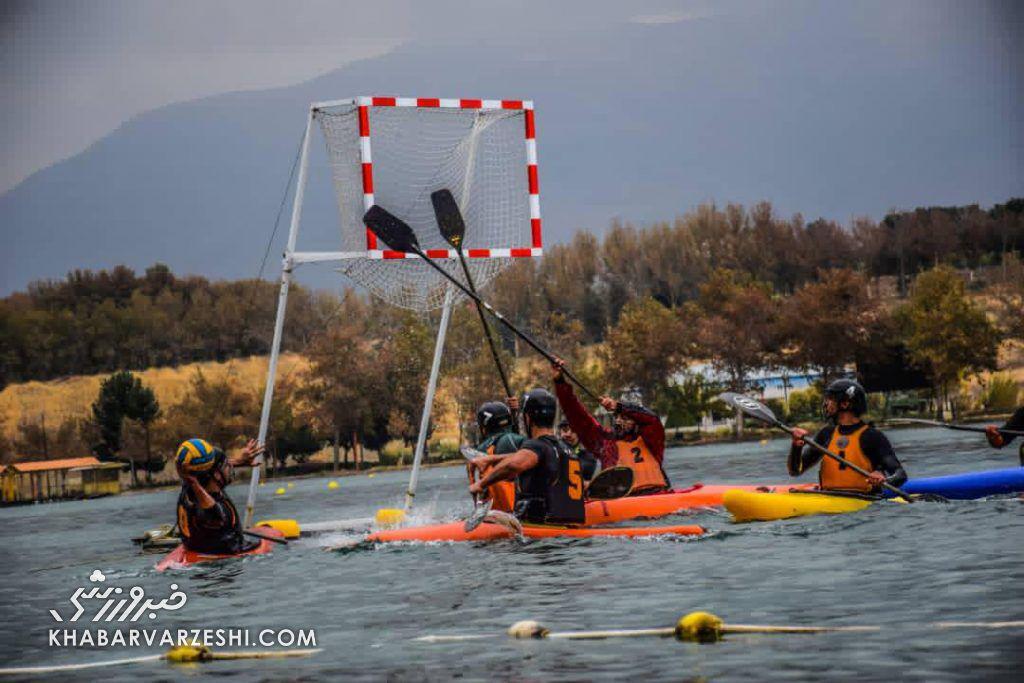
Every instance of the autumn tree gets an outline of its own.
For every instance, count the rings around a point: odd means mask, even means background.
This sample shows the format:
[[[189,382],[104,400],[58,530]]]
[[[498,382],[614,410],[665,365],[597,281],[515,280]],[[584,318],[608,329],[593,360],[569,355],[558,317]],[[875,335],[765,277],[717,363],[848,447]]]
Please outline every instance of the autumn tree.
[[[983,312],[966,295],[964,282],[951,268],[940,266],[919,276],[915,282],[910,300],[901,311],[906,329],[906,343],[913,360],[928,371],[942,407],[951,402],[956,417],[955,399],[960,381],[969,375],[995,369],[1000,335]]]
[[[789,352],[781,357],[789,367],[818,370],[826,383],[843,372],[847,364],[854,362],[858,351],[868,340],[872,329],[877,326],[880,315],[879,305],[868,296],[867,282],[863,275],[849,269],[819,271],[817,281],[805,284],[781,304],[779,333]]]
[[[209,380],[198,367],[190,379],[187,391],[183,399],[167,411],[167,419],[162,426],[164,446],[173,449],[173,445],[191,437],[200,437],[225,450],[250,438],[256,438],[260,413],[260,403],[256,394],[237,386],[228,379]]]
[[[698,353],[708,359],[717,373],[723,377],[728,389],[738,392],[745,392],[750,386],[750,376],[754,371],[769,366],[778,347],[778,302],[772,297],[769,285],[754,280],[745,274],[720,269],[714,272],[708,282],[702,285],[699,300],[684,311],[683,320],[692,337]],[[737,434],[742,433],[742,415],[737,411]]]
[[[618,322],[609,332],[602,352],[607,380],[613,390],[638,388],[646,402],[663,412],[667,407],[667,395],[674,376],[685,368],[688,351],[682,322],[677,314],[651,298],[645,298],[627,304],[622,310]]]

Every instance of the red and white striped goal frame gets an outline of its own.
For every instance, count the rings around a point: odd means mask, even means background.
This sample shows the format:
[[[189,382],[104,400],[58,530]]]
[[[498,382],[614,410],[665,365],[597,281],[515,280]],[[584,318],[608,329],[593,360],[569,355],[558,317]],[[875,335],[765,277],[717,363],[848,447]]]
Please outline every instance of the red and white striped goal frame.
[[[524,114],[524,137],[526,149],[526,167],[531,234],[531,246],[514,246],[499,248],[466,248],[463,254],[468,258],[517,258],[539,256],[543,253],[533,101],[527,100],[419,98],[368,96],[361,97],[312,104],[312,110],[353,103],[357,108],[364,211],[369,210],[375,203],[371,143],[370,107],[401,107],[491,110],[522,110]],[[418,258],[416,254],[379,248],[376,235],[366,227],[367,251],[364,257],[376,259]],[[457,252],[452,249],[429,249],[424,252],[432,259],[457,258]]]

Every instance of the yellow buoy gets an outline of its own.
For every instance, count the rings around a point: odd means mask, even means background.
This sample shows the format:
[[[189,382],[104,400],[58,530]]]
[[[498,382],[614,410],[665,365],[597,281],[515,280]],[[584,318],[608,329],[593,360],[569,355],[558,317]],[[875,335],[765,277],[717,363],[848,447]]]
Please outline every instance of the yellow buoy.
[[[369,473],[368,476],[368,478],[373,478],[375,477],[375,473]]]
[[[292,482],[288,482],[287,487],[288,489],[294,488],[294,483]]]
[[[327,487],[332,490],[337,489],[339,488],[339,484],[337,481],[331,480],[333,481],[328,482]]]
[[[301,534],[301,530],[297,520],[291,519],[280,519],[278,520],[263,520],[256,523],[256,527],[269,527],[280,531],[284,537],[290,539],[299,538]]]
[[[278,495],[283,495],[286,493],[286,489],[284,487],[280,487],[275,490],[275,494]]]
[[[680,640],[706,643],[720,640],[724,622],[718,617],[710,613],[698,611],[690,613],[680,618],[675,629],[675,635]]]
[[[394,527],[400,525],[405,519],[405,510],[388,508],[384,508],[377,511],[375,517],[375,521],[378,526],[386,528]]]
[[[212,652],[208,647],[202,646],[196,647],[183,645],[171,648],[164,656],[166,660],[176,663],[181,663],[203,661],[211,659]]]
[[[761,446],[766,446],[768,443],[768,439],[763,439],[759,442]]]

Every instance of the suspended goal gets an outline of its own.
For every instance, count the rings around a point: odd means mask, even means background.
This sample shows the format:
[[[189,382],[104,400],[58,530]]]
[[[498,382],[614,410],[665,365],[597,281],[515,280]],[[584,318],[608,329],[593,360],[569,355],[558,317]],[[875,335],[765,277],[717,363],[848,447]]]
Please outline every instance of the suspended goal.
[[[363,213],[376,203],[410,224],[426,253],[460,281],[464,278],[455,253],[440,235],[429,196],[439,188],[452,191],[468,225],[463,248],[475,283],[482,288],[513,259],[540,256],[542,247],[533,103],[527,100],[448,99],[435,98],[361,97],[312,104],[307,120],[287,246],[282,267],[281,288],[258,439],[265,443],[289,285],[294,268],[304,263],[337,262],[342,273],[375,296],[392,305],[423,312],[442,308],[441,317],[405,505],[410,507],[415,493],[451,307],[462,295],[416,255],[388,250],[362,222]],[[341,250],[336,252],[304,252],[296,250],[308,165],[309,147],[314,120],[324,139],[338,208]],[[254,467],[246,510],[246,524],[250,524],[260,472]]]

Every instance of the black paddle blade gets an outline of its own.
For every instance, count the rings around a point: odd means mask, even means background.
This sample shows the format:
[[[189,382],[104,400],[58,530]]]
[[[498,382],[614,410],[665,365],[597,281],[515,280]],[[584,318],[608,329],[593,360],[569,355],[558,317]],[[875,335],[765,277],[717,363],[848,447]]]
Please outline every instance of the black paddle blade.
[[[460,249],[465,235],[466,228],[465,223],[458,205],[451,191],[445,188],[431,193],[431,199],[435,215],[437,220],[440,232],[446,241],[456,249]]]
[[[744,395],[732,392],[725,392],[716,397],[729,405],[739,409],[747,415],[751,417],[774,425],[780,423],[772,411],[766,406],[754,399]]]
[[[373,205],[364,215],[363,219],[366,226],[392,250],[406,252],[420,252],[418,241],[411,227],[403,221],[378,205]]]
[[[592,500],[607,500],[619,498],[626,496],[631,492],[634,480],[634,471],[627,467],[614,467],[602,471],[591,481],[587,489],[587,497]]]

